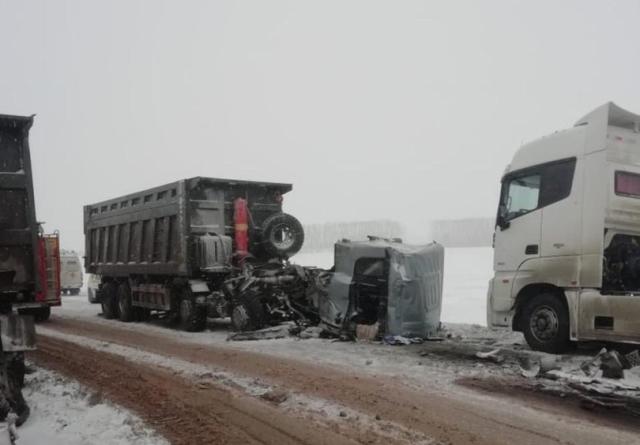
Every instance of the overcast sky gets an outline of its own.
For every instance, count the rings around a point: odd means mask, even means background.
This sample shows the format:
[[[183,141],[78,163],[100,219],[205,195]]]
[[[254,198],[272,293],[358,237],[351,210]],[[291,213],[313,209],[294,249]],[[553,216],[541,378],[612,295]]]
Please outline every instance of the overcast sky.
[[[411,240],[423,240],[427,220],[495,215],[499,176],[519,144],[568,126],[595,107],[609,100],[640,114],[640,1],[632,1],[238,1],[0,1],[0,114],[37,114],[31,137],[37,212],[49,231],[60,229],[64,248],[83,249],[82,205],[191,176],[205,176],[292,182],[295,190],[285,197],[285,209],[305,223],[390,218],[405,224]]]

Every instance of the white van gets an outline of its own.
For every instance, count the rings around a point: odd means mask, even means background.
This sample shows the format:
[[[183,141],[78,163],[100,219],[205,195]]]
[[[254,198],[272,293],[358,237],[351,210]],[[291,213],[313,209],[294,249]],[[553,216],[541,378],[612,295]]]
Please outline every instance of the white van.
[[[599,340],[640,343],[640,117],[608,102],[580,119],[573,128],[558,132],[525,145],[517,151],[502,180],[502,188],[494,238],[494,277],[489,283],[487,313],[489,326],[507,326],[523,333],[532,349],[558,353],[568,348],[572,341]]]
[[[64,251],[60,255],[60,286],[62,294],[77,295],[79,294],[83,284],[83,276],[81,262],[76,252]]]

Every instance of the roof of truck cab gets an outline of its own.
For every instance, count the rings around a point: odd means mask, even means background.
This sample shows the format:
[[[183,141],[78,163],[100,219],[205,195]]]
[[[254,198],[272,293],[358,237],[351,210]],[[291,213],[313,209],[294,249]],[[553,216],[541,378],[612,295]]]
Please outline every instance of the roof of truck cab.
[[[611,126],[630,129],[631,130],[637,129],[640,125],[640,115],[633,113],[618,106],[612,102],[607,102],[584,116],[576,122],[575,126],[588,125],[600,125]]]
[[[596,151],[605,149],[608,127],[617,127],[634,131],[640,128],[640,115],[628,111],[611,102],[607,102],[588,113],[576,122],[574,126],[542,137],[522,145],[515,153],[510,164],[506,167],[505,174],[542,163],[579,156]]]

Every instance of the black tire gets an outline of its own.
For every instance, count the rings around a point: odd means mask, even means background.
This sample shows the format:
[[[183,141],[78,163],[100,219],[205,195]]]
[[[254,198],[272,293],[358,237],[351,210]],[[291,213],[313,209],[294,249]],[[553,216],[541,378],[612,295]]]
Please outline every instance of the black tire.
[[[103,284],[100,294],[101,303],[103,315],[105,319],[113,319],[118,317],[117,290],[117,284],[114,282],[108,282]]]
[[[198,332],[204,330],[206,326],[206,308],[200,307],[196,304],[195,299],[190,292],[185,292],[181,299],[178,314],[179,324],[181,329],[190,332]]]
[[[133,321],[134,317],[134,308],[132,307],[131,294],[130,288],[128,283],[124,282],[119,285],[117,291],[117,300],[119,316],[120,321],[127,322]]]
[[[134,310],[135,320],[141,322],[145,322],[150,320],[151,316],[151,310],[147,308],[137,307],[135,307]]]
[[[238,302],[234,306],[231,312],[231,323],[233,331],[251,331],[261,329],[265,327],[267,323],[266,311],[260,299],[260,295],[254,292],[246,292]]]
[[[284,213],[277,213],[266,218],[262,224],[261,237],[261,243],[266,253],[270,256],[281,258],[287,258],[296,254],[302,247],[304,240],[304,231],[300,222],[294,216]]]
[[[24,352],[16,352],[12,353],[6,353],[7,365],[7,369],[9,373],[9,377],[15,379],[16,384],[20,388],[24,388],[24,383],[26,371],[24,356]]]
[[[78,288],[72,288],[74,289],[70,289],[70,295],[75,296],[79,295],[80,291],[80,289]]]
[[[522,329],[526,340],[530,347],[534,350],[550,353],[562,353],[568,351],[571,345],[569,333],[569,316],[565,303],[561,300],[561,296],[550,293],[543,293],[534,297],[525,303],[522,315]]]

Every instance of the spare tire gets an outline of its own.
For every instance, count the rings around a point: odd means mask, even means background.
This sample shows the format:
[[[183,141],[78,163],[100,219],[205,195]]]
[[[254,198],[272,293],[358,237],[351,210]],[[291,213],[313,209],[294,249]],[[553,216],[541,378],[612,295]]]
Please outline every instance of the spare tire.
[[[296,254],[302,247],[304,240],[304,231],[302,225],[294,216],[284,213],[277,213],[266,218],[262,224],[261,237],[262,245],[265,251],[268,255],[280,258],[287,258]]]

